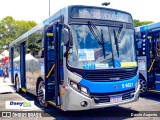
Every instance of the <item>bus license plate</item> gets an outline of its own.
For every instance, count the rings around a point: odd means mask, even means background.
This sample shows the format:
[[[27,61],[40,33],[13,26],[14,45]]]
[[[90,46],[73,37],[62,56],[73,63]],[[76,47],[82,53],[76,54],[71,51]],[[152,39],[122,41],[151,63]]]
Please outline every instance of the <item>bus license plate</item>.
[[[113,103],[122,101],[122,96],[120,95],[116,95],[118,96],[110,96],[110,102]]]

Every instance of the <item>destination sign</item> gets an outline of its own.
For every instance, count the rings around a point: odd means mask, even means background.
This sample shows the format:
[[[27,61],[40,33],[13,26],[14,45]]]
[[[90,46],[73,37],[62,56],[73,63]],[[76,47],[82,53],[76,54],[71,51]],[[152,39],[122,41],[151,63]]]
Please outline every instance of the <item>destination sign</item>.
[[[71,11],[71,17],[74,18],[79,18],[94,19],[98,19],[107,20],[116,21],[129,23],[133,23],[133,21],[131,15],[124,12],[119,11],[110,9],[99,8],[89,7],[73,7]]]

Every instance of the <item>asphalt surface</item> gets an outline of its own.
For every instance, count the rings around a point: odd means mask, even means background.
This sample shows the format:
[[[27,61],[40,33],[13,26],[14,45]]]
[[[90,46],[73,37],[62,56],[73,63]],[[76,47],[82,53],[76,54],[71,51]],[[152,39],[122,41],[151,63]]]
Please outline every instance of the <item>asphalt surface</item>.
[[[0,93],[10,93],[8,92],[14,93],[15,91],[15,90],[12,83],[10,82],[9,78],[6,78],[4,83],[3,81],[3,79],[1,76],[0,78]]]
[[[0,78],[0,108],[1,114],[0,116],[2,116],[2,112],[17,112],[23,114],[23,112],[40,112],[44,117],[39,118],[34,117],[34,118],[24,118],[14,116],[13,118],[4,117],[0,118],[0,120],[22,120],[20,119],[26,120],[30,119],[35,120],[54,120],[52,119],[61,120],[109,120],[107,119],[114,120],[120,119],[139,120],[143,119],[146,120],[158,120],[160,119],[160,94],[154,94],[156,93],[148,94],[150,95],[144,97],[140,97],[138,101],[136,102],[131,103],[118,106],[100,109],[81,111],[76,111],[64,112],[50,105],[49,106],[48,108],[42,108],[37,101],[35,96],[31,95],[27,93],[15,93],[14,87],[10,82],[8,79],[5,83],[1,82],[2,78]],[[30,110],[18,110],[14,109],[10,110],[11,109],[6,109],[6,101],[34,101],[35,106],[34,109]],[[152,115],[158,115],[159,117],[156,117]],[[145,114],[146,116],[143,115]]]
[[[28,94],[22,93],[20,94],[15,92],[15,90],[14,85],[10,82],[9,78],[6,78],[5,82],[3,82],[3,78],[1,76],[0,79],[0,120],[26,120],[30,119],[29,116],[33,119],[31,120],[53,120],[56,118],[45,112],[47,109],[43,110],[45,108],[42,108],[36,100],[35,96]],[[34,101],[34,105],[33,109],[6,109],[6,102],[8,101]],[[32,114],[37,114],[38,117],[31,117],[31,115],[35,116]],[[12,118],[9,117],[9,114],[11,114]],[[22,116],[25,115],[24,114],[28,116],[26,117]],[[6,117],[6,113],[7,111],[7,115]],[[41,117],[41,115],[43,116],[45,117]]]

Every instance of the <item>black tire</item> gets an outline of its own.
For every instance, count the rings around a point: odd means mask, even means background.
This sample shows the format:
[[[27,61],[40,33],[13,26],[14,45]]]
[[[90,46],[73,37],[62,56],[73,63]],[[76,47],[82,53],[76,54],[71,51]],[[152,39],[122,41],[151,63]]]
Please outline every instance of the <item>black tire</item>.
[[[147,81],[143,78],[140,77],[139,79],[140,85],[140,96],[144,96],[148,94],[148,92]]]
[[[48,106],[48,102],[46,101],[45,100],[45,85],[43,81],[40,81],[38,85],[37,95],[37,99],[41,106],[46,107]]]
[[[20,93],[21,91],[19,81],[19,77],[17,75],[15,78],[15,89],[17,93]]]

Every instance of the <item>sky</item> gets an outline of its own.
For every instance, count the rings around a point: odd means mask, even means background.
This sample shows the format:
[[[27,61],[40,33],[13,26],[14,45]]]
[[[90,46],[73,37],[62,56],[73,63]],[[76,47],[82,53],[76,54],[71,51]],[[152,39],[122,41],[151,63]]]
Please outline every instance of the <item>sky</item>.
[[[113,8],[128,12],[132,14],[133,19],[136,19],[142,21],[148,21],[159,22],[160,20],[160,16],[158,12],[160,11],[160,7],[159,0],[5,0],[0,0],[0,20],[6,17],[7,16],[11,16],[16,20],[32,20],[38,23],[40,23],[42,22],[49,17],[49,1],[50,1],[50,15],[54,14],[57,11],[61,8],[62,8],[68,5],[76,5],[74,4],[82,5],[101,6],[101,3],[106,2],[110,2],[110,5],[106,7],[111,8]]]

